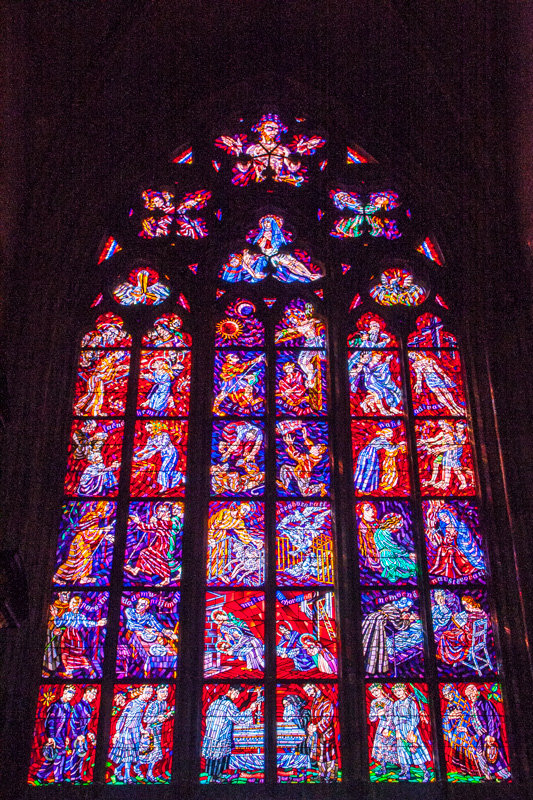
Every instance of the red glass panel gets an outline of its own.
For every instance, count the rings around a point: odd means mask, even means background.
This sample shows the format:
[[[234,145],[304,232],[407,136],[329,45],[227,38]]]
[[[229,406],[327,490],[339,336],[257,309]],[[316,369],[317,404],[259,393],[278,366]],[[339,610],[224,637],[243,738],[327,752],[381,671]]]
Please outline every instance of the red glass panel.
[[[419,469],[422,495],[433,495],[431,494],[466,496],[475,494],[475,481],[472,452],[468,437],[468,429],[466,420],[442,420],[415,423]]]
[[[73,406],[74,414],[78,416],[98,416],[115,417],[124,415],[126,400],[127,384],[130,362],[130,356],[129,351],[121,350],[104,351],[96,349],[86,349],[81,352]]]
[[[117,495],[124,423],[116,421],[111,422],[91,420],[75,420],[72,427],[65,483],[65,493],[69,495],[113,497]]]
[[[90,783],[93,778],[96,738],[100,698],[100,687],[92,684],[45,684],[40,687],[39,692],[28,782],[38,786],[64,782],[77,783]]]
[[[165,684],[117,684],[114,688],[113,708],[111,714],[111,730],[105,782],[113,784],[153,783],[166,783],[170,782],[173,740],[174,710],[174,686]]]
[[[182,502],[159,501],[155,502],[135,502],[130,504],[124,568],[124,585],[166,586],[179,584],[181,575],[182,537],[184,507]]]
[[[151,497],[160,496],[179,496],[184,494],[187,432],[187,421],[158,421],[136,422],[131,481],[131,494],[136,497],[145,496]]]
[[[457,350],[409,350],[410,371],[414,413],[418,415],[435,416],[464,416],[466,412],[466,405],[461,370],[461,363],[459,354]]]
[[[170,417],[175,416],[187,416],[189,409],[189,399],[191,368],[191,353],[186,350],[169,350],[159,351],[141,351],[137,412],[138,416]]]
[[[206,597],[206,617],[204,667],[204,675],[209,678],[221,676],[228,678],[253,678],[262,676],[264,669],[264,595],[258,592],[230,591],[210,591]]]
[[[107,619],[108,592],[87,592],[62,590],[53,593],[48,615],[47,632],[43,664],[43,677],[79,678],[92,679],[101,677],[102,671],[103,651]]]
[[[352,436],[355,491],[356,495],[393,496],[404,496],[409,494],[410,488],[404,423],[398,421],[380,422],[366,420],[354,421],[352,423]]]
[[[264,582],[264,504],[256,501],[238,501],[236,502],[211,502],[209,509],[208,533],[207,584],[211,586],[258,586]]]
[[[373,415],[388,416],[401,415],[403,408],[401,385],[401,375],[399,355],[393,352],[381,350],[359,349],[349,354],[348,364],[350,387],[350,404],[352,416],[369,416]]]
[[[335,605],[333,592],[321,590],[313,591],[291,591],[277,592],[276,612],[277,648],[277,678],[319,678],[337,676],[337,640],[335,614]]]

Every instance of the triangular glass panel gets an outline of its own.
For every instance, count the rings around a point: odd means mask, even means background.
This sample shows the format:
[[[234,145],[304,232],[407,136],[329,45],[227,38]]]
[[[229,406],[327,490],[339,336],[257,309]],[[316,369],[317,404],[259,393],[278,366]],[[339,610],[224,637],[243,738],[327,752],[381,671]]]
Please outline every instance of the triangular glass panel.
[[[225,294],[225,291],[220,289],[218,289],[216,293],[216,298],[218,299]]]
[[[188,311],[190,311],[190,306],[187,300],[184,295],[180,293],[177,301],[182,307]]]
[[[360,305],[362,304],[362,300],[360,294],[356,294],[350,306],[350,311],[354,310],[356,308]]]
[[[319,290],[314,290],[314,292],[320,299],[324,299],[324,294],[322,289],[317,289]]]
[[[428,236],[416,247],[416,251],[420,253],[427,258],[440,266],[444,266],[444,258],[439,246],[434,238]]]
[[[375,159],[360,147],[355,145],[348,145],[347,150],[346,163],[349,164],[372,163],[378,163]]]
[[[103,295],[104,294],[100,293],[98,295],[92,303],[90,308],[98,306],[103,300]]]
[[[264,303],[270,308],[271,307],[274,305],[277,299],[278,298],[263,298]]]
[[[186,147],[182,146],[177,148],[172,155],[172,162],[183,165],[188,164],[188,165],[193,164],[194,157],[193,156],[193,151],[192,147]]]
[[[345,274],[351,269],[352,265],[350,264],[341,263],[342,273]]]
[[[98,264],[100,264],[105,260],[109,259],[116,253],[123,249],[114,238],[115,237],[110,236],[107,240],[101,252],[98,260]]]
[[[435,301],[444,308],[447,309],[449,309],[449,307],[445,302],[440,295],[436,294],[435,297]]]
[[[195,275],[197,274],[198,266],[200,265],[197,263],[193,263],[195,264],[189,264],[188,267],[193,273]]]

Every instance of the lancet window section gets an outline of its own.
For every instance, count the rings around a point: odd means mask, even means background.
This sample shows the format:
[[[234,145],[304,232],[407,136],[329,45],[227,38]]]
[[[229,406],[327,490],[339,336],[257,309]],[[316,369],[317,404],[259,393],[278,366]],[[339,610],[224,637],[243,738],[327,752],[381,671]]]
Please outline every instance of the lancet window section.
[[[399,339],[378,315],[363,312],[348,339],[348,371],[351,408],[356,531],[360,573],[362,617],[362,642],[365,664],[371,781],[434,781],[439,751],[444,753],[443,769],[449,781],[509,780],[510,774],[501,690],[487,588],[487,563],[479,526],[479,491],[475,473],[461,360],[455,336],[445,330],[442,321],[430,313],[421,314],[405,343]],[[439,735],[430,723],[440,717]],[[417,465],[409,471],[409,456]]]
[[[230,304],[216,329],[211,486],[208,537],[202,782],[263,782],[265,774],[264,718],[276,725],[277,781],[301,783],[340,779],[337,709],[337,676],[333,546],[331,521],[328,428],[327,349],[325,327],[310,301],[294,298],[279,310],[262,308],[267,333],[252,301],[240,299]],[[276,685],[265,686],[265,663],[276,669]],[[327,727],[315,736],[314,750],[307,744],[309,725]],[[226,736],[220,718],[233,720],[233,740]]]
[[[49,681],[40,687],[29,780],[33,784],[92,782],[98,753],[107,750],[106,781],[111,783],[162,782],[170,781],[177,658],[179,594],[190,378],[190,336],[181,330],[182,320],[175,314],[161,314],[135,346],[120,317],[110,312],[98,316],[94,329],[83,337],[74,400],[74,412],[65,483],[65,502],[61,523],[43,664],[43,678]],[[103,712],[112,721],[109,744],[97,737],[101,696],[108,700]],[[107,631],[119,631],[116,651]],[[136,366],[129,386],[130,362]]]

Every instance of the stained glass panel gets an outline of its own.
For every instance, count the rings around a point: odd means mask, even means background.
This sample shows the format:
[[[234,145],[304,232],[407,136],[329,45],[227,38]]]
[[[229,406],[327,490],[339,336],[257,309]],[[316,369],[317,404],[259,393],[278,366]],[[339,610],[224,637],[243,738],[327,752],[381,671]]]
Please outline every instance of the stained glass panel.
[[[187,416],[189,409],[190,373],[191,367],[191,355],[189,351],[168,349],[161,351],[141,351],[137,412],[137,416]]]
[[[269,176],[276,182],[299,186],[307,181],[307,169],[302,162],[302,156],[312,155],[325,144],[326,140],[319,136],[294,135],[292,141],[282,144],[282,136],[288,132],[288,128],[275,113],[263,114],[258,122],[251,127],[252,132],[256,134],[255,141],[249,142],[246,134],[242,133],[230,135],[226,134],[222,135],[215,140],[215,145],[233,155],[236,159],[233,169],[232,183],[244,187],[251,181],[261,183]]]
[[[100,701],[100,686],[88,684],[45,684],[40,687],[39,692],[28,782],[33,785],[39,786],[66,781],[73,783],[89,783],[93,779],[97,726]]]
[[[82,347],[100,348],[109,347],[127,347],[131,346],[131,337],[123,328],[123,322],[121,318],[110,312],[108,312],[98,317],[95,322],[95,328],[84,335],[81,343]]]
[[[222,676],[229,678],[249,678],[262,677],[264,669],[264,596],[261,592],[227,591],[211,591],[206,594],[206,617],[204,663],[204,673],[207,678]]]
[[[163,348],[175,348],[190,347],[192,342],[189,334],[185,332],[181,331],[182,321],[176,314],[165,314],[155,320],[152,328],[142,337],[142,347]]]
[[[106,772],[106,782],[113,784],[152,783],[166,783],[170,782],[173,741],[174,709],[175,702],[173,686],[161,683],[136,685],[126,684],[118,684],[114,686],[113,708],[111,714],[111,730]]]
[[[403,409],[399,355],[395,352],[380,350],[360,349],[349,353],[348,370],[350,386],[350,405],[352,415],[361,416],[375,415],[394,416],[401,414]]]
[[[74,401],[74,413],[78,416],[105,416],[110,417],[123,416],[125,409],[127,384],[130,362],[130,351],[120,350],[103,351],[96,349],[85,349],[81,351]]]
[[[336,684],[308,682],[278,685],[277,694],[277,751],[278,783],[333,783],[341,780],[340,745],[338,714],[338,692]]]
[[[369,585],[408,584],[415,584],[417,577],[417,567],[412,528],[412,513],[408,503],[397,500],[384,501],[365,501],[357,503],[355,508],[361,583]]]
[[[239,415],[259,415],[264,413],[265,407],[265,354],[251,351],[240,351],[238,352],[217,352],[215,356],[215,372],[213,413],[222,416],[230,414]]]
[[[387,675],[397,677],[421,676],[423,672],[423,654],[424,632],[419,613],[418,593],[414,591],[365,591],[361,593],[363,647],[366,674],[370,676]]]
[[[85,584],[108,585],[113,551],[115,531],[116,503],[107,501],[71,502],[64,505],[57,548],[55,572],[53,579],[54,584]]]
[[[470,581],[485,582],[486,572],[486,563],[479,529],[477,507],[472,502],[463,500],[429,500],[422,503],[425,529],[427,560],[431,583],[463,584]]]
[[[495,781],[507,781],[511,779],[504,711],[500,685],[496,683],[481,683],[475,684],[459,683],[454,685],[449,683],[440,686],[441,706],[445,753],[448,780],[452,782],[462,782],[477,783],[488,780]]]
[[[404,496],[409,494],[410,486],[407,457],[407,449],[404,424],[399,421],[378,422],[367,420],[352,420],[352,437],[354,468],[355,495],[371,495],[380,496],[395,495]]]
[[[313,677],[318,678],[337,676],[337,642],[334,594],[330,591],[316,590],[314,591],[291,591],[277,592],[276,614],[277,644],[277,675],[279,679]]]
[[[416,322],[416,332],[409,334],[407,341],[408,347],[433,348],[440,348],[457,347],[457,340],[454,335],[445,330],[441,319],[426,312],[418,318]]]
[[[65,483],[65,494],[69,495],[113,497],[117,495],[124,423],[117,421],[108,422],[91,420],[75,420],[72,427]]]
[[[207,573],[207,584],[211,586],[229,585],[244,586],[258,586],[264,582],[264,504],[256,501],[245,501],[241,502],[211,502],[209,507]]]
[[[422,495],[434,494],[466,496],[475,494],[475,481],[472,452],[468,435],[468,425],[466,420],[442,420],[438,421],[415,422],[415,428]]]
[[[114,296],[116,301],[122,305],[127,306],[140,304],[149,305],[158,305],[164,301],[170,294],[170,290],[167,285],[160,281],[158,273],[148,266],[142,266],[135,269],[131,272],[126,281],[117,285],[113,291]]]
[[[330,505],[326,502],[281,501],[276,504],[277,535],[276,559],[277,563],[277,582],[279,586],[333,585],[334,581],[334,560]]]
[[[397,337],[387,329],[385,321],[377,315],[371,312],[367,312],[360,317],[356,325],[357,330],[348,336],[348,347],[355,349],[368,349],[399,348],[399,343]]]
[[[327,344],[325,326],[322,320],[316,317],[312,303],[299,299],[294,299],[286,306],[283,317],[276,326],[275,341],[277,345],[288,345],[292,347],[319,348],[325,348]]]
[[[135,430],[134,450],[132,461],[131,490],[132,496],[179,496],[184,494],[186,453],[187,421],[148,421],[136,423]]]
[[[470,587],[459,592],[443,588],[433,590],[431,600],[434,637],[436,645],[437,668],[440,677],[456,678],[493,675],[496,669],[496,662],[492,629],[486,591]]]
[[[179,584],[181,576],[182,538],[184,507],[182,502],[155,501],[157,502],[135,502],[130,504],[124,565],[124,585],[133,585],[162,586]]]
[[[436,351],[424,350],[409,350],[410,371],[414,413],[418,415],[437,416],[464,416],[466,412],[466,407],[462,377],[460,356],[457,350],[444,349]]]
[[[264,782],[264,737],[263,690],[261,686],[245,685],[235,682],[223,684],[208,684],[204,686],[202,724],[202,751],[200,783],[233,783],[237,784],[260,783]]]
[[[398,305],[413,306],[421,304],[428,296],[429,292],[425,287],[416,283],[412,274],[408,270],[397,268],[392,268],[383,271],[380,278],[380,282],[371,287],[369,294],[379,305],[390,306]]]
[[[277,423],[276,427],[277,437],[276,441],[277,455],[277,483],[279,495],[284,496],[320,497],[329,494],[329,481],[330,483],[327,423],[317,422],[304,423],[298,420],[290,420]]]
[[[179,592],[160,592],[138,591],[125,593],[122,598],[117,653],[117,663],[116,672],[118,678],[132,677],[143,678],[173,678],[176,673],[179,620]]]
[[[300,416],[307,415],[324,415],[327,410],[327,395],[326,372],[327,367],[326,352],[318,350],[301,350],[290,352],[278,353],[276,365],[276,390],[277,412],[279,416],[284,414]]]
[[[226,423],[220,422],[213,423],[211,469],[211,490],[214,495],[236,495],[257,496],[263,494],[265,477],[264,466],[264,427],[262,423],[243,421]]]
[[[107,621],[108,592],[72,592],[67,589],[53,593],[48,615],[46,642],[43,663],[43,677],[80,678],[100,678],[102,674],[103,649],[105,637],[105,628]]]
[[[224,318],[216,325],[215,346],[220,347],[236,346],[245,347],[259,347],[264,345],[264,324],[256,318],[256,306],[248,300],[239,299],[227,307]]]
[[[418,683],[372,683],[367,686],[367,707],[369,731],[368,738],[370,765],[370,781],[375,782],[394,782],[398,781],[427,782],[435,780],[432,751],[430,719],[426,685]]]

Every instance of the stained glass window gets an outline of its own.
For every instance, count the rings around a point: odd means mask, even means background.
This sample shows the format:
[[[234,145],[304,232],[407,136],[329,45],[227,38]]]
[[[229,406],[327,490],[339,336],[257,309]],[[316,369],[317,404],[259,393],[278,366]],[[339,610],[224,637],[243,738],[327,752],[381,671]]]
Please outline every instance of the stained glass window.
[[[145,186],[129,215],[129,228],[103,238],[97,268],[108,271],[81,338],[67,448],[64,493],[46,619],[43,657],[28,780],[33,785],[68,783],[153,784],[142,790],[159,797],[169,783],[246,785],[262,796],[277,784],[297,784],[303,798],[309,784],[428,783],[510,781],[511,775],[504,708],[505,690],[486,542],[486,513],[478,474],[465,364],[452,312],[438,293],[444,258],[433,236],[418,228],[395,185],[360,179],[376,160],[346,140],[337,154],[328,152],[327,138],[302,116],[289,118],[270,110],[230,124],[212,143],[211,153],[186,141],[169,158],[177,179]],[[343,174],[325,179],[339,163],[360,182],[346,188]],[[204,166],[214,186],[193,182]]]

